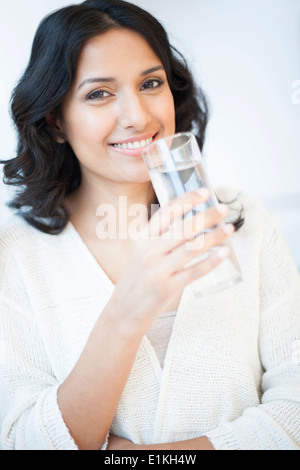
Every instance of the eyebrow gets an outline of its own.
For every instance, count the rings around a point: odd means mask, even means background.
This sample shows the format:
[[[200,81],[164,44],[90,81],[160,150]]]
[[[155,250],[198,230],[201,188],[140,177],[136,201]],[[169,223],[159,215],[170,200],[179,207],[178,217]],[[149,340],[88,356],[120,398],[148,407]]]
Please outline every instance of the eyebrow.
[[[117,80],[111,77],[96,77],[94,78],[90,78],[86,79],[79,85],[78,90],[87,84],[103,82],[106,83],[110,82],[114,82]],[[155,72],[160,70],[164,70],[164,67],[161,65],[159,65],[146,70],[142,72],[141,73],[140,75],[141,77]]]

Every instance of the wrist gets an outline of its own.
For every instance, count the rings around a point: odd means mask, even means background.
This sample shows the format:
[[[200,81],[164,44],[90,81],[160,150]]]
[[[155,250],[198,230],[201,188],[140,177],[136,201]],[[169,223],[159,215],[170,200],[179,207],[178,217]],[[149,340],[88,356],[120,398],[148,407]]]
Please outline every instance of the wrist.
[[[213,446],[206,436],[201,436],[201,437],[193,439],[162,444],[144,445],[136,446],[136,450],[215,450]]]
[[[136,307],[126,305],[124,302],[120,302],[117,297],[112,296],[109,302],[106,306],[99,319],[99,321],[106,322],[109,328],[112,328],[115,333],[126,340],[132,341],[133,340],[141,341],[149,327],[149,326],[143,319],[142,317],[132,313],[136,311]]]

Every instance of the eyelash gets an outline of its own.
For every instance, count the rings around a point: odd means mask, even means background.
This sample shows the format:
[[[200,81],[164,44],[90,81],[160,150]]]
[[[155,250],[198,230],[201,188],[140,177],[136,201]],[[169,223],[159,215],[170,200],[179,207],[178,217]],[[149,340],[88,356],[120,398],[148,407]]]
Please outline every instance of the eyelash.
[[[99,90],[95,90],[87,95],[86,100],[95,101],[95,100],[100,101],[104,100],[113,94],[104,89],[97,89]],[[158,82],[158,85],[149,87],[144,90],[152,90],[161,87],[164,83],[164,81],[160,79],[156,78],[154,79],[147,79],[143,84],[141,88],[141,89],[150,83]],[[100,95],[98,94],[102,94],[102,96],[95,97],[95,95]],[[106,92],[109,96],[103,96]]]
[[[100,90],[95,90],[89,94],[86,98],[88,100],[94,101],[95,100],[103,100],[109,97],[109,96],[106,97],[102,96],[94,97],[96,96],[94,95],[108,93],[106,94],[111,95],[109,92],[103,89],[98,89]]]
[[[145,86],[146,84],[156,82],[159,84],[157,86],[148,88],[149,89],[154,89],[158,88],[164,84],[164,81],[160,79],[156,78],[154,80],[154,78],[152,79],[147,79],[144,83],[141,88]]]

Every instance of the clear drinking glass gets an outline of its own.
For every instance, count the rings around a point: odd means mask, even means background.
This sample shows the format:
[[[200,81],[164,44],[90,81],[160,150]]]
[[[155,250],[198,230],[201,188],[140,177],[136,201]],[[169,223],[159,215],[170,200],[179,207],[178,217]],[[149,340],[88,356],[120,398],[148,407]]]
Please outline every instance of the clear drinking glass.
[[[196,211],[204,211],[212,207],[217,207],[219,203],[206,174],[200,150],[195,137],[191,132],[180,133],[155,141],[143,151],[143,157],[149,172],[152,183],[159,202],[162,207],[175,198],[187,192],[203,188],[209,189],[210,193],[210,198],[203,204],[198,205],[191,210],[186,216],[194,215]],[[228,239],[223,245],[228,247],[230,251],[230,255],[215,268],[210,272],[201,278],[194,281],[191,285],[193,293],[197,296],[214,293],[237,283],[242,280],[241,271],[230,241]],[[209,252],[195,258],[191,264],[196,263],[202,260],[210,254]],[[218,226],[222,226],[226,223],[222,221]],[[213,248],[213,250],[220,249],[220,246]],[[206,232],[212,229],[207,229],[202,232]]]

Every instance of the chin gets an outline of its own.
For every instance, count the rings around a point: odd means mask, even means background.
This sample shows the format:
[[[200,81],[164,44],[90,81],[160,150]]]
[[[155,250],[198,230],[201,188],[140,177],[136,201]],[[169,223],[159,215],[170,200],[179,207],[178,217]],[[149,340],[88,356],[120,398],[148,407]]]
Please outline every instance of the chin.
[[[130,181],[130,182],[138,184],[142,184],[145,183],[145,184],[150,182],[150,178],[149,176],[147,177],[140,177],[132,178]]]
[[[140,184],[141,183],[145,183],[150,182],[150,177],[148,172],[146,168],[145,168],[135,171],[130,171],[126,174],[124,174],[120,175],[123,181],[125,180],[127,182]]]

